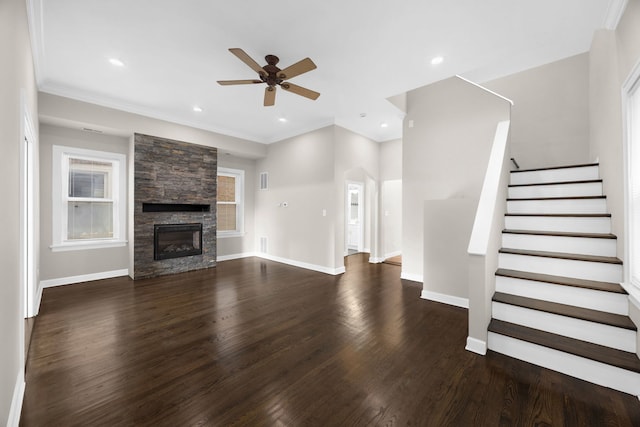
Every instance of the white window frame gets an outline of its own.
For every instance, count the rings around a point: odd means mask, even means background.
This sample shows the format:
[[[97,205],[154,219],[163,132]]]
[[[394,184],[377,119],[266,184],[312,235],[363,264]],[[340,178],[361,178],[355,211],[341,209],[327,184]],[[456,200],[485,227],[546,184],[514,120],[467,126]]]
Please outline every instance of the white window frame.
[[[236,189],[235,187],[236,201],[236,230],[224,230],[226,231],[217,230],[217,237],[220,238],[239,237],[244,235],[244,198],[245,176],[245,170],[220,167],[218,167],[217,174],[219,176],[235,177]],[[233,204],[229,202],[223,202],[217,201],[217,204]]]
[[[72,147],[53,145],[52,151],[52,243],[50,247],[53,252],[106,248],[126,246],[127,242],[126,237],[126,179],[126,154],[100,151]],[[68,240],[68,214],[69,158],[77,158],[102,162],[110,162],[113,166],[112,184],[113,220],[113,238]]]
[[[635,210],[640,209],[640,204],[634,203],[633,196],[634,187],[640,184],[640,75],[640,62],[638,62],[629,75],[622,87],[624,144],[623,144],[625,200],[625,240],[624,287],[630,295],[630,299],[636,306],[640,307],[640,265],[635,265],[640,258],[640,243],[632,241],[637,232],[636,227],[640,227],[633,219]]]

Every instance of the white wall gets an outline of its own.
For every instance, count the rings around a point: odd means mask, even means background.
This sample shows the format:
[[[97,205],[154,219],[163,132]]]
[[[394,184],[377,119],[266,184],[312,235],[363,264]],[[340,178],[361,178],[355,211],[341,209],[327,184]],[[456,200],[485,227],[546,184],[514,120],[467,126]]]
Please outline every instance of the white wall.
[[[106,133],[129,137],[136,133],[150,135],[218,148],[218,152],[220,156],[227,152],[241,157],[256,158],[266,155],[266,145],[238,138],[164,121],[71,99],[45,93],[39,93],[39,116],[41,123],[52,124],[80,129],[84,127],[100,130]]]
[[[379,148],[380,178],[382,205],[380,214],[381,228],[381,240],[383,257],[386,258],[400,254],[402,249],[402,140],[398,139],[380,143]]]
[[[259,242],[260,237],[266,237],[268,242],[267,256],[305,264],[330,271],[340,266],[336,265],[335,248],[336,200],[334,192],[334,130],[332,125],[318,130],[269,145],[266,157],[256,161],[256,174],[267,172],[269,177],[269,189],[256,191],[255,200],[255,222],[256,250],[260,249]],[[324,209],[327,216],[322,215]]]
[[[484,83],[484,86],[514,101],[511,119],[511,154],[523,169],[586,163],[590,160],[588,147],[589,133],[589,56],[585,53]]]
[[[379,201],[379,188],[378,184],[379,166],[379,144],[365,137],[338,126],[334,126],[334,159],[336,215],[335,252],[335,265],[342,266],[344,262],[343,258],[345,246],[345,198],[345,181],[350,180],[362,182],[365,190],[364,229],[365,236],[364,241],[365,250],[371,251],[372,258],[378,258],[377,230],[376,211]]]
[[[600,170],[609,209],[612,215],[612,232],[617,235],[618,257],[624,260],[624,241],[625,237],[624,222],[624,186],[622,112],[621,88],[632,68],[640,59],[640,1],[628,1],[626,10],[618,26],[615,31],[600,30],[594,35],[589,56],[590,68],[589,94],[590,98],[590,134],[589,145],[591,158],[600,160]]]
[[[40,130],[40,175],[41,197],[40,204],[41,208],[40,223],[41,232],[40,275],[42,281],[67,278],[75,276],[128,269],[128,247],[123,247],[57,252],[51,250],[53,232],[52,213],[52,145],[60,145],[109,152],[119,153],[128,155],[129,139],[110,135],[102,135],[79,130],[47,125],[41,125]]]
[[[589,159],[588,141],[589,137],[589,57],[585,53],[484,83],[484,86],[514,101],[511,119],[511,154],[524,169],[562,165],[587,163]]]
[[[0,354],[0,424],[17,424],[17,419],[8,417],[19,417],[20,407],[16,406],[12,409],[12,401],[17,405],[21,404],[24,366],[24,312],[22,308],[22,291],[20,281],[20,226],[20,147],[23,142],[21,126],[23,115],[21,108],[21,98],[23,93],[27,109],[34,121],[37,121],[37,104],[36,89],[26,13],[26,2],[21,0],[3,0],[0,4],[0,55],[2,62],[0,69],[0,147],[2,151],[0,158],[0,199],[4,205],[0,212],[0,223],[4,224],[0,232],[0,269],[2,276],[0,287],[0,340],[2,347]]]
[[[424,218],[423,211],[424,201],[457,198],[478,199],[484,177],[497,123],[509,118],[510,103],[458,78],[451,78],[410,92],[407,97],[408,114],[405,120],[402,153],[403,161],[402,184],[403,189],[402,202],[402,251],[403,255],[402,274],[404,278],[423,282]]]
[[[254,253],[256,240],[255,231],[255,195],[259,187],[259,179],[256,175],[256,161],[253,159],[248,159],[225,154],[218,154],[218,167],[222,167],[242,170],[245,172],[244,205],[244,235],[237,237],[217,237],[217,255],[218,259],[226,257],[234,257]]]

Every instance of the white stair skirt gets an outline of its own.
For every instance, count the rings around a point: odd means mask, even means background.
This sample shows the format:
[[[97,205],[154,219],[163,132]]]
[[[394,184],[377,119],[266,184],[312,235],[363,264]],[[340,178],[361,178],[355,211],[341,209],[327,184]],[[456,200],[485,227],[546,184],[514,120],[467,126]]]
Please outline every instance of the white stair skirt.
[[[508,187],[508,198],[530,198],[553,197],[566,197],[589,196],[599,196],[603,195],[602,182],[589,182],[587,183],[559,184],[536,185],[519,187]]]
[[[520,296],[562,304],[602,311],[615,314],[624,315],[628,315],[629,311],[629,306],[628,295],[624,294],[582,288],[514,278],[502,276],[496,276],[496,292]]]
[[[563,199],[529,200],[509,200],[507,203],[507,213],[525,213],[558,214],[602,214],[607,213],[606,198],[596,198],[594,199]]]
[[[511,173],[511,184],[515,185],[526,184],[546,183],[553,182],[561,182],[578,181],[599,179],[599,168],[596,164],[592,166],[571,168],[554,169],[535,171],[519,172]]]
[[[497,302],[492,302],[492,311],[494,319],[500,320],[572,338],[629,352],[636,353],[636,331],[626,329],[613,326],[545,312],[533,309]]]
[[[622,265],[597,262],[572,260],[505,253],[499,253],[499,268],[568,277],[605,282],[617,283],[621,283],[622,279]]]
[[[640,374],[616,367],[528,342],[489,332],[488,337],[488,348],[503,354],[546,368],[553,370],[609,388],[637,396],[640,396]]]
[[[505,228],[510,229],[523,230],[546,231],[571,232],[594,233],[611,233],[611,217],[559,217],[537,216],[505,216]]]
[[[502,247],[506,248],[539,251],[549,251],[589,255],[593,255],[615,257],[617,249],[616,244],[616,239],[602,238],[571,237],[565,236],[553,236],[522,234],[502,233]]]

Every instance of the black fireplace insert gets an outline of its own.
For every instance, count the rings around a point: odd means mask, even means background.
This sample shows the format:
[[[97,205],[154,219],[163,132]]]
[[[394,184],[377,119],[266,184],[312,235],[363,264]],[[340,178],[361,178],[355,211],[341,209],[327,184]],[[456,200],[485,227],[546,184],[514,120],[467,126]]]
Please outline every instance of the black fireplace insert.
[[[192,223],[188,224],[158,224],[154,225],[154,260],[160,260],[190,256],[202,254],[202,223]]]

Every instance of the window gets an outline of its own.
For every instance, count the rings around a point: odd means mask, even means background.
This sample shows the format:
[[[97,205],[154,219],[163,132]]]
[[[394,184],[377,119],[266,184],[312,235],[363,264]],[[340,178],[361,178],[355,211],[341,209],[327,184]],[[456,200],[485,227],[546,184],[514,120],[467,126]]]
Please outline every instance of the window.
[[[223,168],[218,168],[217,181],[217,237],[231,237],[243,235],[243,208],[244,171],[242,170]]]
[[[123,246],[126,242],[124,238],[124,230],[126,222],[126,207],[124,202],[126,194],[126,175],[125,164],[126,158],[124,154],[103,152],[69,147],[53,146],[53,175],[52,179],[53,211],[53,243],[51,248],[55,251],[117,246]]]

